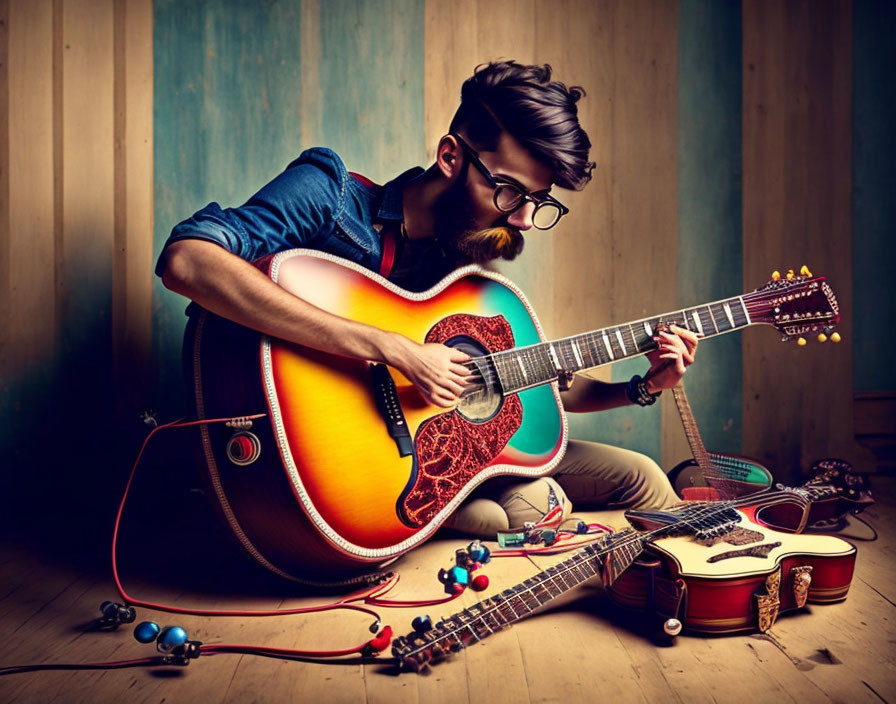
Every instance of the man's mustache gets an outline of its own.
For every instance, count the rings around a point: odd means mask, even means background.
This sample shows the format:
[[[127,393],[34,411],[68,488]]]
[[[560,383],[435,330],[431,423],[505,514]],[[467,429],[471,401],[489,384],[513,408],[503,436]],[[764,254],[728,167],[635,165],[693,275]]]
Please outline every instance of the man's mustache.
[[[472,262],[483,264],[498,258],[512,260],[522,252],[524,244],[523,234],[516,228],[508,226],[500,226],[469,233],[458,243],[458,249]]]

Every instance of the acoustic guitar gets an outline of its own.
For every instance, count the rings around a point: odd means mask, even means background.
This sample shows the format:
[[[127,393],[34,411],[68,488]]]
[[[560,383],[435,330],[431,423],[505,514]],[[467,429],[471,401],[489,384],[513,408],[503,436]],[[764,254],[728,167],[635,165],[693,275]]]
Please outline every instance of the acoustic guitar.
[[[475,267],[461,268],[424,293],[410,293],[352,262],[310,250],[290,250],[257,263],[278,285],[325,311],[404,334],[413,340],[443,343],[471,354],[472,381],[455,409],[431,407],[397,369],[338,356],[267,337],[202,310],[188,325],[185,356],[192,382],[192,406],[196,419],[233,418],[232,423],[201,425],[202,453],[215,503],[238,541],[256,561],[283,577],[305,582],[334,582],[373,572],[427,539],[478,485],[496,475],[542,476],[560,462],[567,443],[567,425],[556,382],[560,371],[581,371],[655,350],[653,332],[661,324],[677,324],[708,338],[759,323],[776,326],[787,338],[819,330],[829,334],[839,319],[838,303],[824,278],[798,274],[780,278],[749,294],[547,342],[530,304],[519,289],[503,276]],[[252,422],[242,418],[259,412],[267,417]]]

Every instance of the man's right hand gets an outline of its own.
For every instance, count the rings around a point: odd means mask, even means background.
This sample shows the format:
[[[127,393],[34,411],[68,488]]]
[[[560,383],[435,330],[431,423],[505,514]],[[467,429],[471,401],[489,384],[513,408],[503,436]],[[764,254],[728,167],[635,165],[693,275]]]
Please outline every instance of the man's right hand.
[[[471,359],[466,353],[439,343],[428,343],[420,344],[402,336],[398,354],[388,362],[401,371],[414,385],[428,403],[444,408],[449,408],[456,405],[461,394],[464,390],[471,372],[463,363]]]

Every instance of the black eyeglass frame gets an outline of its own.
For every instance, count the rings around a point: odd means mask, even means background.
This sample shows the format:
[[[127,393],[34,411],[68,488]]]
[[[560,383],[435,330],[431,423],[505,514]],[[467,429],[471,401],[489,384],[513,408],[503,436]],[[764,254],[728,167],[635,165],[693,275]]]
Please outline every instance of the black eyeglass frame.
[[[542,231],[551,229],[566,215],[571,211],[566,206],[545,191],[543,195],[534,194],[523,188],[521,184],[495,177],[482,162],[477,151],[470,146],[460,135],[454,132],[448,133],[455,138],[462,149],[470,158],[472,164],[486,179],[489,184],[495,189],[493,199],[495,207],[502,213],[510,214],[520,209],[527,202],[534,202],[535,210],[532,215],[533,221],[533,227]],[[546,227],[539,227],[535,222],[535,212],[545,204],[551,204],[559,209],[559,214],[552,224]],[[519,192],[521,199],[519,203],[510,209],[502,208],[498,201],[499,189],[503,187],[509,187]]]

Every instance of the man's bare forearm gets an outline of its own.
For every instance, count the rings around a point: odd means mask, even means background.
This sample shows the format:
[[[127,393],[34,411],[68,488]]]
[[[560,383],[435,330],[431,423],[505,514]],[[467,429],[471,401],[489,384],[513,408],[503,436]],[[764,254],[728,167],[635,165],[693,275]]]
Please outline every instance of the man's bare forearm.
[[[174,242],[167,248],[162,281],[166,287],[194,301],[211,312],[266,334],[334,354],[374,361],[385,361],[396,353],[396,334],[331,314],[284,290],[257,268],[213,243],[196,239]]]
[[[607,383],[579,376],[567,391],[562,392],[561,396],[565,410],[569,412],[582,413],[606,410],[632,404],[626,393],[626,383]]]

